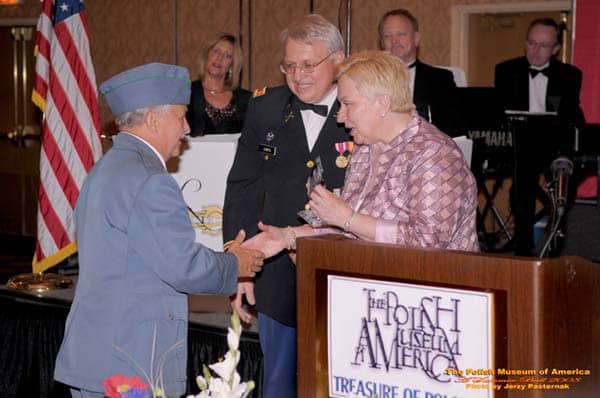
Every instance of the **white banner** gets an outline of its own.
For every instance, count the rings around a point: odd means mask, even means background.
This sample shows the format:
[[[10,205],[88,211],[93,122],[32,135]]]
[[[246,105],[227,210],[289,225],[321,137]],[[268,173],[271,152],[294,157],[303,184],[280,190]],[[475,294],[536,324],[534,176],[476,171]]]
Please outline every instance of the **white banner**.
[[[487,384],[469,384],[457,381],[457,373],[472,370],[474,374],[483,374],[493,368],[493,295],[489,293],[328,275],[328,345],[329,393],[331,397],[426,398],[488,398],[493,396],[493,389]]]
[[[228,134],[226,135],[210,135],[199,137],[188,137],[182,153],[179,157],[168,162],[168,168],[182,190],[185,201],[193,211],[189,216],[196,232],[196,241],[216,251],[222,251],[223,247],[222,228],[222,216],[227,177],[235,156],[239,134]]]

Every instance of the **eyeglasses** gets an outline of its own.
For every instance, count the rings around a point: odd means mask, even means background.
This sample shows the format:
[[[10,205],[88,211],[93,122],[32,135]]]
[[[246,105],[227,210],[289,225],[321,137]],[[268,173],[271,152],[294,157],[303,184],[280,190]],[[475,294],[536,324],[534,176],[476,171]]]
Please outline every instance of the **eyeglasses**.
[[[558,44],[554,43],[548,43],[536,42],[531,40],[527,40],[526,43],[527,46],[534,48],[541,48],[545,50],[547,50],[551,49]]]
[[[303,73],[311,74],[315,71],[316,67],[321,64],[337,51],[329,53],[326,57],[319,61],[313,64],[305,63],[301,65],[291,64],[280,64],[280,70],[283,74],[290,75],[294,74],[298,70]]]

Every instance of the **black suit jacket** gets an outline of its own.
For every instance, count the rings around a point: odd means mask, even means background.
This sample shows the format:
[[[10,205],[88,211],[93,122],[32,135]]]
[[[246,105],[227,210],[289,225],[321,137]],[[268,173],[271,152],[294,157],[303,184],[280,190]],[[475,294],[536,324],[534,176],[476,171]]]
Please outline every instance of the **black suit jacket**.
[[[340,106],[337,102],[328,114],[327,119],[313,148],[309,151],[303,123],[296,98],[286,86],[267,89],[266,93],[250,100],[247,116],[239,142],[233,166],[228,176],[224,207],[223,234],[225,243],[233,238],[242,227],[249,237],[257,234],[257,221],[276,226],[301,225],[297,212],[303,209],[307,202],[306,181],[312,170],[306,163],[320,155],[324,169],[324,180],[328,189],[342,188],[346,169],[336,167],[335,160],[338,155],[334,143],[352,140],[341,125],[334,118]],[[296,325],[296,269],[285,251],[266,261],[262,271],[255,279],[255,290],[258,310],[284,324],[291,326]]]
[[[431,122],[442,131],[449,135],[455,135],[457,123],[456,116],[457,105],[455,101],[455,92],[456,86],[452,72],[423,63],[417,59],[415,62],[415,78],[413,94],[413,101],[420,116],[428,121],[431,113]]]
[[[236,108],[236,113],[230,118],[225,120],[219,125],[215,127],[205,111],[207,102],[204,93],[201,79],[192,82],[191,87],[191,98],[186,117],[191,129],[190,136],[201,136],[206,134],[239,133],[243,125],[248,104],[251,94],[250,92],[239,87],[233,91],[232,103]]]
[[[550,60],[546,101],[546,111],[557,112],[559,117],[565,124],[578,126],[584,123],[583,113],[580,107],[580,93],[582,81],[582,74],[580,70],[572,65],[566,64],[553,58]],[[495,67],[495,86],[501,103],[505,109],[529,111],[529,64],[525,56],[502,62]]]

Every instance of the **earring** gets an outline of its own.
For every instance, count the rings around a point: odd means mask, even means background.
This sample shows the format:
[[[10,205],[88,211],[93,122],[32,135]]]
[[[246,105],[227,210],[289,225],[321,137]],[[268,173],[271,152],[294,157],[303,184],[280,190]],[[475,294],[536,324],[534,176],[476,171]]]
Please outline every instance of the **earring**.
[[[227,75],[226,79],[228,80],[232,78],[232,73],[233,73],[231,68],[230,68],[227,73]]]
[[[387,115],[385,114],[387,113],[383,112],[380,114],[381,118],[383,118]]]

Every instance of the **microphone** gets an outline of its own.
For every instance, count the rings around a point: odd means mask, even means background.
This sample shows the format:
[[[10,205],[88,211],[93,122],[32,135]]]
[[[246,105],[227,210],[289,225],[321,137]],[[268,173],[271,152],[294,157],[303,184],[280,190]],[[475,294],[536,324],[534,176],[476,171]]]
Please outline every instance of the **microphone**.
[[[574,166],[572,161],[562,155],[553,161],[550,166],[556,185],[557,211],[559,216],[562,216],[566,207],[568,191],[568,182],[569,178],[572,174]]]

